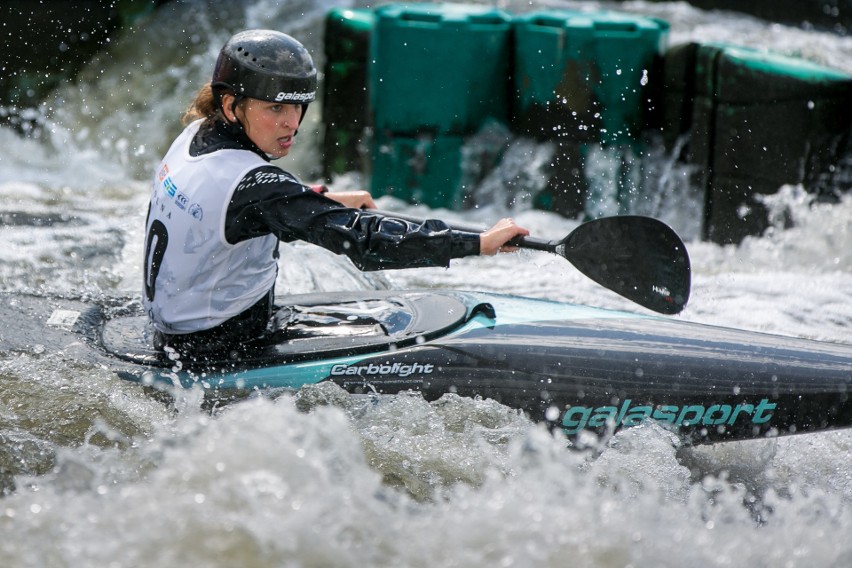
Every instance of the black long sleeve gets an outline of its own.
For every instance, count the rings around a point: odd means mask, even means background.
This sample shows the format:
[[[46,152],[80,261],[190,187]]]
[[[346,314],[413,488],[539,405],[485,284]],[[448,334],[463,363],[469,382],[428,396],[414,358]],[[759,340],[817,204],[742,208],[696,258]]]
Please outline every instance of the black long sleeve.
[[[452,230],[442,221],[430,220],[420,224],[381,215],[371,211],[347,208],[305,186],[288,173],[270,164],[249,172],[237,186],[228,208],[225,224],[225,234],[228,241],[234,243],[271,233],[283,241],[303,240],[323,247],[335,253],[346,255],[360,270],[372,270],[450,265],[450,259],[479,254],[479,234]]]

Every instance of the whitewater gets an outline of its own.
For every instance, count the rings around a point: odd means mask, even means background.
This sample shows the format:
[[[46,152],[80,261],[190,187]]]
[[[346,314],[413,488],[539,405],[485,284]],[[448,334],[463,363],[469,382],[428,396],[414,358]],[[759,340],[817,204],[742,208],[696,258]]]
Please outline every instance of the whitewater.
[[[852,567],[852,430],[695,447],[685,446],[671,433],[653,424],[628,429],[583,451],[569,449],[567,440],[494,401],[447,396],[429,404],[416,394],[387,397],[375,404],[353,399],[332,385],[318,385],[278,398],[257,397],[210,412],[202,410],[200,393],[188,390],[169,407],[104,369],[35,343],[30,351],[0,354],[0,563],[5,567],[126,567],[527,566],[615,568],[659,566]],[[149,186],[154,166],[180,128],[179,115],[208,76],[219,49],[233,32],[250,27],[276,28],[302,40],[322,65],[322,20],[329,7],[368,5],[324,0],[255,0],[233,3],[173,2],[116,36],[74,82],[62,86],[31,114],[35,128],[26,135],[0,127],[0,291],[104,299],[117,306],[136,302],[141,286],[142,241]],[[799,187],[786,186],[768,200],[775,222],[767,234],[725,247],[697,240],[696,205],[675,179],[686,175],[672,166],[669,183],[652,196],[656,213],[685,237],[693,266],[692,297],[678,319],[824,341],[852,343],[852,197],[833,204],[816,202]],[[591,282],[558,257],[530,251],[457,260],[449,269],[415,269],[365,274],[314,246],[296,243],[283,246],[277,293],[387,288],[452,288],[493,291],[639,312],[643,309]],[[680,2],[589,3],[504,0],[496,5],[516,13],[541,8],[614,9],[664,18],[671,23],[670,45],[691,41],[720,41],[773,50],[852,72],[852,38],[807,27],[790,27],[728,12],[701,11]],[[562,238],[579,222],[528,207],[528,195],[499,194],[496,188],[471,211],[430,210],[382,197],[379,207],[483,227],[508,214],[542,238]],[[292,155],[277,163],[310,182],[318,181],[321,104],[312,105]],[[520,165],[510,175],[534,177],[552,149],[520,140],[510,149]],[[355,172],[331,181],[334,189],[361,187],[364,179]],[[1,321],[5,333],[12,333],[18,322]]]

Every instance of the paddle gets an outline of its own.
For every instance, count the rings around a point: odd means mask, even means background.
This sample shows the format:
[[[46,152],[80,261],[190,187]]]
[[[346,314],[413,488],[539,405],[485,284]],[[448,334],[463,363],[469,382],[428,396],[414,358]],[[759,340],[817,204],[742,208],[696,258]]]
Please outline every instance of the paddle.
[[[578,270],[597,283],[648,309],[667,315],[679,313],[686,305],[690,292],[691,269],[687,250],[678,235],[664,223],[651,217],[627,215],[602,218],[583,223],[561,240],[551,241],[528,237],[514,239],[507,244],[517,247],[554,253],[571,262]],[[391,212],[377,211],[384,215],[418,223],[424,220]],[[471,232],[482,232],[482,230],[450,224],[451,228]]]

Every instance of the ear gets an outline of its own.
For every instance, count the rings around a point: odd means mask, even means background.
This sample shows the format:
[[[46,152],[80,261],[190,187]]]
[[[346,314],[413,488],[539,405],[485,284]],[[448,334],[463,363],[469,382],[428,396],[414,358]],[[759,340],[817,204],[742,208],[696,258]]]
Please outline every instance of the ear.
[[[233,105],[235,98],[233,94],[223,94],[221,98],[221,104],[223,113],[226,119],[230,122],[237,122],[237,118],[233,110]]]

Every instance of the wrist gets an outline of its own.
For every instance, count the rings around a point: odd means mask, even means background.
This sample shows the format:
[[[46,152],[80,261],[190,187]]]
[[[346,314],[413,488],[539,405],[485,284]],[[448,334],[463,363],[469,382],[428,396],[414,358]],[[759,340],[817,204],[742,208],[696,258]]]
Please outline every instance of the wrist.
[[[461,231],[453,231],[451,243],[451,258],[461,258],[469,256],[475,256],[481,254],[481,235],[477,233],[473,233]]]

